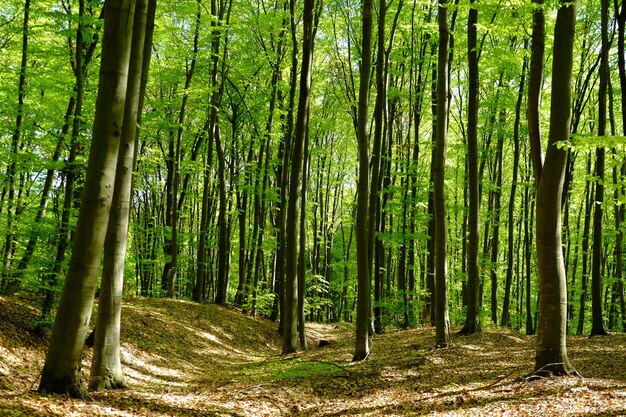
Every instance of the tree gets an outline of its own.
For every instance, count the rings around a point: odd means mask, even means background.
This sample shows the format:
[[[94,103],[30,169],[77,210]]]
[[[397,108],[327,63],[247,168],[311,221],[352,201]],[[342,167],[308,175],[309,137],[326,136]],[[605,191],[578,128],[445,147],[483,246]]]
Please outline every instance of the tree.
[[[527,64],[527,60],[525,57],[522,65],[521,76],[515,110],[515,117],[513,138],[514,144],[513,159],[513,172],[508,211],[508,240],[507,263],[507,268],[505,284],[505,293],[503,303],[501,321],[501,326],[506,327],[511,325],[510,318],[511,288],[513,283],[515,247],[514,242],[515,214],[515,201],[517,188],[520,152],[519,142],[521,111],[525,85]],[[528,45],[526,41],[524,48],[526,50]]]
[[[82,353],[93,302],[114,187],[116,166],[120,142],[124,111],[127,82],[127,76],[131,45],[134,3],[127,0],[113,0],[107,3],[102,48],[102,56],[92,143],[88,164],[86,181],[81,203],[73,250],[51,337],[39,387],[39,392],[64,393],[76,398],[84,396],[85,388],[80,376]]]
[[[620,304],[622,315],[622,330],[626,329],[626,303],[624,295],[623,256],[622,252],[623,244],[623,236],[622,225],[625,215],[625,209],[623,205],[619,203],[620,197],[623,198],[624,192],[624,184],[615,188],[614,197],[614,212],[616,236],[615,247],[615,264],[614,275],[619,284],[620,300]],[[618,68],[621,92],[621,99],[622,131],[626,136],[626,60],[625,41],[626,19],[626,3],[621,1],[621,8],[618,7],[618,3],[614,3],[617,26]],[[626,177],[626,161],[622,161],[621,167],[615,166],[613,170],[613,182],[618,185],[620,176],[622,178]]]
[[[120,360],[120,350],[121,304],[124,280],[124,271],[129,223],[133,173],[136,162],[137,138],[141,107],[145,90],[146,73],[148,68],[152,43],[151,36],[157,0],[138,0],[136,4],[133,26],[132,50],[129,64],[126,99],[122,132],[122,141],[118,155],[113,196],[104,248],[104,255],[94,347],[89,388],[93,390],[104,390],[122,388],[126,386]],[[150,27],[149,35],[146,27]]]
[[[312,76],[313,51],[316,17],[314,0],[305,0],[304,6],[303,19],[302,63],[299,83],[300,87],[294,137],[289,189],[289,201],[286,226],[285,267],[285,301],[282,354],[286,354],[295,351],[298,341],[298,242],[298,233],[299,197],[301,193],[302,181],[302,167],[305,159],[304,150],[308,130]],[[296,18],[292,0],[291,12],[293,22]],[[300,332],[304,333],[304,328],[300,328]]]
[[[446,148],[449,108],[448,94],[449,90],[449,31],[447,19],[447,8],[448,0],[439,0],[438,22],[439,32],[438,66],[437,83],[437,125],[435,149],[433,161],[433,193],[435,213],[435,305],[436,347],[443,348],[451,345],[450,334],[450,325],[448,309],[447,266],[447,225],[445,195],[445,170]]]
[[[467,273],[467,303],[466,320],[464,326],[460,332],[461,335],[470,335],[480,331],[480,298],[479,255],[479,231],[480,191],[478,171],[478,150],[477,139],[478,117],[479,81],[477,41],[477,32],[478,10],[474,7],[470,7],[468,22],[468,65],[469,75],[467,141],[468,191],[469,197],[468,238]],[[471,0],[472,6],[475,0]]]
[[[225,62],[227,55],[226,31],[222,27],[228,25],[232,0],[222,1],[211,0],[211,14],[212,18],[211,27],[211,43],[212,53],[210,71],[210,80],[212,91],[210,98],[209,121],[209,141],[214,141],[218,162],[218,181],[219,207],[218,211],[219,245],[215,303],[220,304],[226,304],[229,284],[230,248],[230,228],[227,211],[226,158],[220,129],[218,111],[223,95],[226,69]]]
[[[567,151],[561,144],[570,137],[571,86],[576,15],[576,2],[560,1],[554,33],[553,77],[551,92],[550,127],[545,162],[540,155],[541,143],[536,143],[537,136],[531,137],[532,157],[535,170],[535,180],[537,188],[536,215],[536,240],[539,283],[539,311],[537,333],[537,346],[534,375],[568,375],[576,372],[568,359],[566,345],[567,317],[567,302],[566,277],[561,244],[561,200],[563,189],[563,182],[567,160]],[[531,57],[531,78],[535,80],[538,63],[534,49],[536,46],[533,41],[533,53]],[[529,115],[532,110],[530,106],[538,104],[529,100]],[[537,20],[533,19],[535,29]],[[542,13],[539,9],[533,13]]]
[[[362,0],[362,17],[361,62],[359,73],[360,77],[359,81],[357,119],[357,139],[359,168],[358,172],[356,220],[355,229],[358,285],[357,294],[356,340],[353,361],[365,360],[369,355],[370,351],[369,341],[371,322],[371,284],[369,250],[369,242],[370,236],[368,216],[369,206],[369,141],[368,122],[369,90],[371,66],[372,41],[372,0]]]
[[[602,299],[603,228],[605,163],[605,149],[602,145],[596,148],[596,174],[597,182],[595,190],[595,197],[593,225],[592,280],[592,323],[591,336],[607,335],[603,320]],[[608,34],[608,0],[601,0],[601,31],[602,43],[601,48],[600,81],[598,93],[598,136],[606,136],[607,114],[607,90],[609,74],[608,58],[610,46]]]

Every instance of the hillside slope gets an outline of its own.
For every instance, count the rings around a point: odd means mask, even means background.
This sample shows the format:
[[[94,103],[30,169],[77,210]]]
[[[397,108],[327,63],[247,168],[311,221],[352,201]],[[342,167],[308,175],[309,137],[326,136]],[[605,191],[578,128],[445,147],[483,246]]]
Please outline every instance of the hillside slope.
[[[585,378],[566,378],[525,381],[522,377],[533,368],[534,338],[507,330],[492,330],[470,337],[455,337],[453,348],[433,351],[434,337],[432,328],[390,332],[375,337],[372,356],[364,362],[351,364],[353,329],[345,325],[306,325],[312,350],[282,357],[275,322],[244,316],[238,309],[161,299],[132,299],[123,304],[122,356],[130,389],[114,392],[92,393],[90,399],[81,401],[58,396],[41,397],[35,393],[47,342],[31,335],[31,323],[38,313],[29,301],[0,297],[0,416],[388,416],[439,415],[567,415],[574,416],[625,415],[626,408],[626,336],[614,333],[605,338],[569,338],[570,359]],[[83,370],[88,375],[91,350],[86,348]],[[320,339],[328,341],[328,346],[317,347]]]

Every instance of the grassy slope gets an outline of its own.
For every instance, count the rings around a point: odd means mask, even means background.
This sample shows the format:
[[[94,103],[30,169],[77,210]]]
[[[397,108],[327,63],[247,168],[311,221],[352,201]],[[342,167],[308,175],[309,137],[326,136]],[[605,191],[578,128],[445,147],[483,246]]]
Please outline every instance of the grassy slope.
[[[29,334],[31,323],[37,312],[28,302],[0,297],[0,415],[22,416],[94,416],[98,415],[141,416],[400,416],[429,414],[438,415],[626,415],[626,336],[613,334],[605,338],[570,338],[570,358],[585,378],[561,378],[526,382],[519,378],[532,369],[533,339],[508,330],[489,331],[479,335],[454,339],[454,348],[433,351],[433,330],[429,328],[388,333],[375,338],[373,354],[366,362],[350,364],[353,345],[350,327],[312,324],[307,328],[313,346],[321,339],[330,340],[330,346],[281,358],[274,323],[245,316],[235,309],[170,300],[134,299],[124,304],[122,359],[131,389],[120,392],[95,393],[85,402],[57,396],[40,397],[34,393],[45,352],[45,342]],[[91,352],[87,348],[83,369],[88,373]]]

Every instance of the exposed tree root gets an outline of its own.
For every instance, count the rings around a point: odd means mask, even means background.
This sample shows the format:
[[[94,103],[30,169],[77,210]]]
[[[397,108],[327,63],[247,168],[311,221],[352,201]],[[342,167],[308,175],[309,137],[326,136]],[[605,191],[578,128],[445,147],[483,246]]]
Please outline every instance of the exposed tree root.
[[[534,371],[530,374],[524,378],[528,381],[533,381],[538,379],[562,376],[573,376],[581,378],[581,375],[571,365],[561,362],[555,363],[548,364]]]

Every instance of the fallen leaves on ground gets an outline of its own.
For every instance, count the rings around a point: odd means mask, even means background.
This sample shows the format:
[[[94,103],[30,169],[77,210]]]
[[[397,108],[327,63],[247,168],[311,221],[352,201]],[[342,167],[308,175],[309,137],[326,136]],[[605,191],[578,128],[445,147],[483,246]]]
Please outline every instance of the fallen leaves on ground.
[[[246,316],[236,309],[174,300],[136,298],[123,305],[122,359],[130,389],[93,393],[84,401],[55,395],[41,396],[35,392],[45,353],[46,341],[32,335],[32,322],[38,316],[32,300],[0,297],[0,416],[385,416],[431,415],[436,416],[535,416],[540,415],[593,416],[626,414],[626,336],[622,334],[591,338],[571,337],[568,341],[570,359],[583,377],[545,378],[527,382],[523,377],[533,369],[534,338],[511,330],[495,329],[471,336],[453,338],[453,347],[434,350],[434,330],[430,328],[392,331],[374,337],[372,355],[364,362],[352,363],[353,327],[343,324],[331,325],[307,324],[310,350],[286,356],[280,356],[280,342],[274,322]],[[87,378],[91,351],[86,348],[83,367]]]

